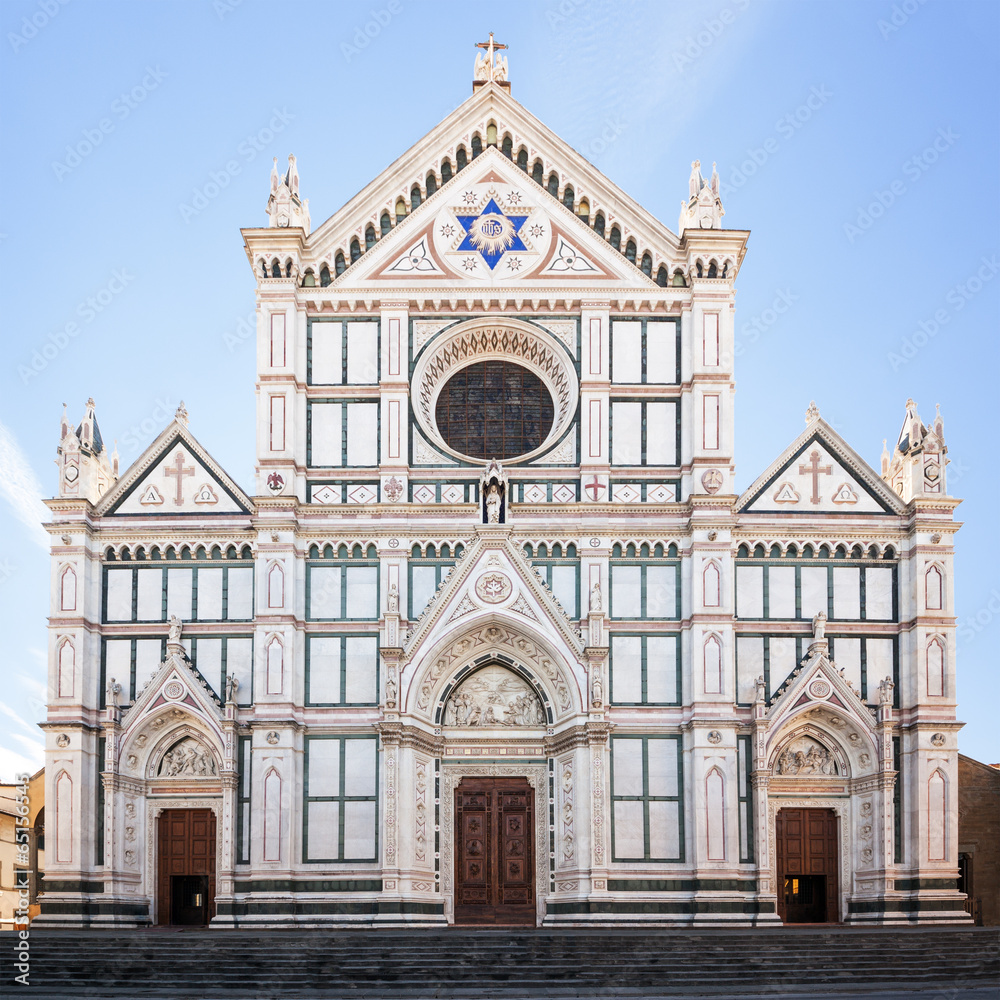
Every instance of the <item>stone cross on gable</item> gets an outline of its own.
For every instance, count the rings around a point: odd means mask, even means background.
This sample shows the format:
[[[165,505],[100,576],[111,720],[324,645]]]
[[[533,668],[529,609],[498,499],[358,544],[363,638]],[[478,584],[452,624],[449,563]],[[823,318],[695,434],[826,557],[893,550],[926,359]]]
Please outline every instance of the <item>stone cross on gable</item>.
[[[164,468],[164,476],[169,477],[176,477],[175,505],[180,506],[183,504],[183,480],[185,477],[194,476],[196,471],[193,465],[184,467],[184,451],[179,448],[175,454],[174,464],[172,468],[168,466]]]
[[[819,492],[819,475],[823,474],[828,475],[832,475],[832,465],[821,466],[819,454],[818,450],[813,450],[810,456],[810,465],[799,465],[799,475],[811,474],[812,480],[812,493],[811,502],[815,504],[820,502],[821,498]]]

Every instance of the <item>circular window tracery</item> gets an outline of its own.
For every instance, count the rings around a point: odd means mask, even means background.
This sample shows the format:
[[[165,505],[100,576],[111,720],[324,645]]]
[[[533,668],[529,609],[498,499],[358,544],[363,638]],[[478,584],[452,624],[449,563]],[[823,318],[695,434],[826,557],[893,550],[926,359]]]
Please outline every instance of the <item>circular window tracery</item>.
[[[510,318],[499,325],[494,321],[476,320],[457,325],[427,345],[419,355],[412,374],[413,411],[420,429],[435,446],[461,460],[477,462],[496,460],[527,461],[555,446],[572,424],[578,401],[579,384],[574,363],[562,343],[540,327]],[[485,392],[495,392],[496,385],[507,385],[506,399],[486,399]],[[471,406],[462,399],[464,389],[473,389]],[[485,393],[481,407],[478,398],[480,384]],[[464,382],[458,376],[471,369]]]
[[[551,396],[540,378],[526,368],[508,361],[490,360],[475,363],[459,370],[447,380],[437,397],[435,415],[438,432],[452,449],[473,458],[507,460],[536,450],[550,433],[555,409]]]

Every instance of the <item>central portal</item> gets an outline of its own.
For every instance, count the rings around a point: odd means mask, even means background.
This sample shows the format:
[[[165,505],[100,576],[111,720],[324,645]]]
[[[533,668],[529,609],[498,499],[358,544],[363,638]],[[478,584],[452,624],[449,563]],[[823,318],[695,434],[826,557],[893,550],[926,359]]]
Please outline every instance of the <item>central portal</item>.
[[[837,876],[838,854],[838,820],[833,810],[784,808],[777,812],[775,833],[778,886],[778,914],[784,923],[835,923],[838,919],[838,880]]]
[[[158,817],[157,923],[163,924],[206,926],[215,914],[216,850],[216,818],[212,809],[166,809]]]
[[[455,791],[455,922],[465,924],[535,924],[534,793],[526,778],[494,778],[464,777]]]

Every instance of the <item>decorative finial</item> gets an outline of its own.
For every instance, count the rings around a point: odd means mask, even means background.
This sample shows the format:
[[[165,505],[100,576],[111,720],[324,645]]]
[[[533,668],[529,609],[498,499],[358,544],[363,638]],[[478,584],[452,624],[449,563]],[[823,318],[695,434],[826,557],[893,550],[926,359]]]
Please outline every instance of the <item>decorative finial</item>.
[[[819,419],[820,413],[815,401],[811,401],[805,415],[805,421],[807,426]]]
[[[508,49],[507,45],[495,42],[493,33],[490,32],[488,42],[476,43],[477,48],[484,50],[476,56],[474,67],[473,91],[488,83],[496,83],[509,90],[508,66],[506,57],[499,54],[500,50]]]
[[[181,401],[175,413],[175,420],[186,426],[188,425],[188,414],[183,401]]]

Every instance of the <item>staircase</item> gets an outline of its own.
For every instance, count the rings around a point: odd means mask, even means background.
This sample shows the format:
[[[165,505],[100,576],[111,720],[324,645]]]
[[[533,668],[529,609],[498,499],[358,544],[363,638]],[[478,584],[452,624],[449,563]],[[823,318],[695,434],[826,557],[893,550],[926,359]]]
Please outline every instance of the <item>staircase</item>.
[[[333,998],[636,997],[843,994],[868,997],[878,992],[943,989],[945,997],[995,997],[1000,979],[1000,932],[995,928],[828,928],[650,930],[646,929],[304,930],[242,931],[168,928],[133,931],[31,931],[29,989],[13,983],[14,935],[0,934],[0,994],[42,1000],[82,997],[256,998],[297,997]]]

